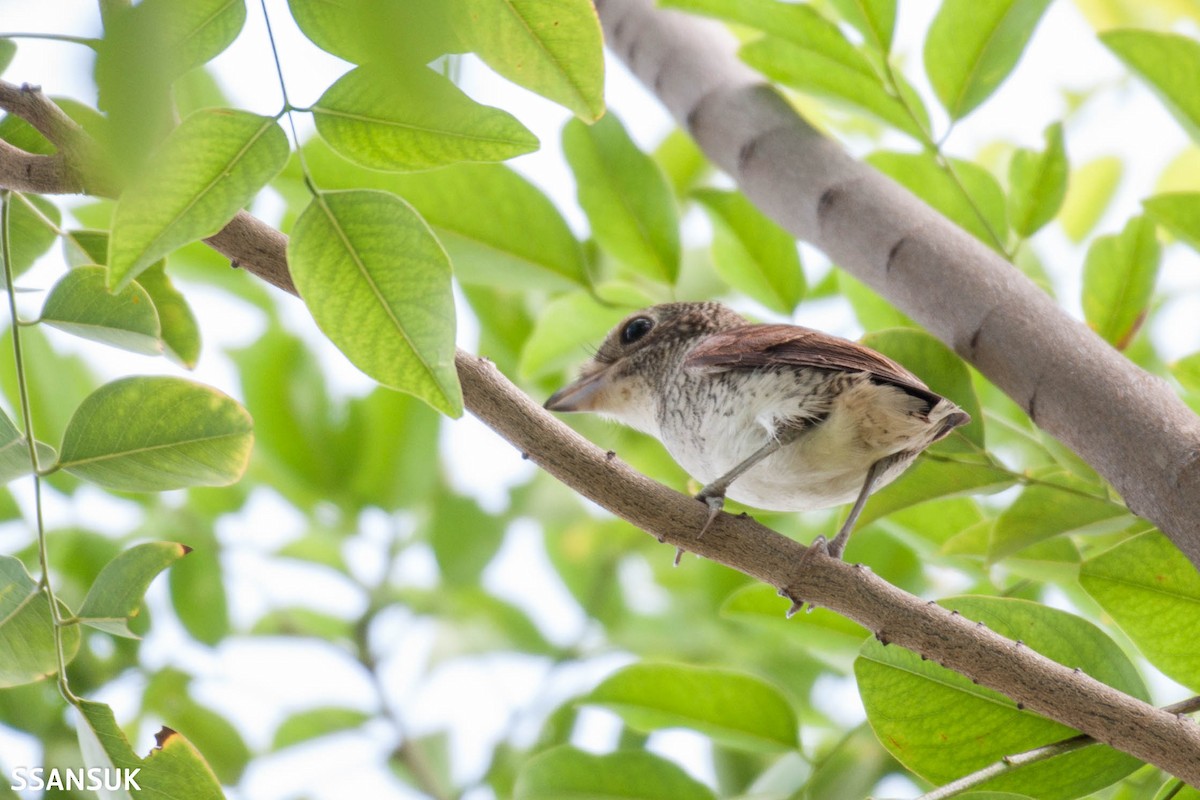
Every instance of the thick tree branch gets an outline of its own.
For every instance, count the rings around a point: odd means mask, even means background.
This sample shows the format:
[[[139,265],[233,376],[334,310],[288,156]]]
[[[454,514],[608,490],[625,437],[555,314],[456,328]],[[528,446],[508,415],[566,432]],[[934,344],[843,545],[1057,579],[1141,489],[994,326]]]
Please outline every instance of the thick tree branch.
[[[806,547],[747,518],[722,513],[702,540],[695,537],[708,515],[705,505],[640,475],[611,454],[605,453],[543,410],[484,359],[459,351],[456,360],[467,409],[567,486],[669,544],[690,550],[776,587],[789,598],[802,598],[847,616],[871,630],[882,642],[903,646],[1002,693],[1022,707],[1062,723],[1200,786],[1200,728],[1192,720],[1167,713],[1060,664],[930,601],[924,601],[883,581],[863,566],[820,557],[799,569]],[[243,212],[208,242],[244,269],[294,294],[286,263],[286,236]],[[75,185],[65,180],[61,186],[45,188],[47,193],[76,191]],[[2,164],[12,153],[0,150],[0,174],[5,174]]]
[[[1132,511],[1156,524],[1200,567],[1200,420],[1183,404],[1165,382],[1142,371],[1078,321],[1072,319],[1026,277],[996,253],[808,125],[782,97],[736,58],[737,42],[723,26],[682,13],[655,8],[653,0],[596,0],[609,47],[652,89],[713,162],[729,173],[757,206],[798,237],[811,242],[953,348],[1023,407],[1039,426],[1078,453],[1119,491]]]

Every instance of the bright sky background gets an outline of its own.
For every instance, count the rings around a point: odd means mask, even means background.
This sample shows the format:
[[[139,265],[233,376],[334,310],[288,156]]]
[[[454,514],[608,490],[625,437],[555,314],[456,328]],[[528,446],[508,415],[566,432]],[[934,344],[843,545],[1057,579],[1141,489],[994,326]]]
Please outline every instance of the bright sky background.
[[[457,776],[475,776],[483,768],[491,739],[506,728],[515,709],[517,731],[532,738],[543,714],[562,698],[588,687],[625,659],[609,656],[581,669],[550,674],[540,658],[505,656],[449,665],[430,684],[416,685],[417,671],[433,642],[433,624],[413,620],[399,607],[387,628],[394,640],[384,679],[414,734],[452,727]],[[203,677],[194,688],[199,698],[236,721],[253,749],[266,747],[277,723],[289,712],[322,704],[374,708],[373,690],[350,663],[325,649],[280,640],[227,642],[214,651],[194,645],[166,613],[158,614],[142,655],[147,666],[182,664]],[[1040,148],[1043,128],[1065,110],[1063,91],[1120,83],[1125,70],[1097,41],[1073,3],[1053,2],[1017,71],[996,97],[960,125],[948,142],[949,152],[971,158],[981,145],[1000,139]],[[358,597],[348,585],[319,572],[276,562],[268,552],[301,531],[305,521],[267,490],[257,492],[247,511],[221,528],[235,624],[252,622],[267,607],[320,598],[324,608],[349,615],[357,612]],[[1115,94],[1089,104],[1084,114],[1103,123],[1068,127],[1068,152],[1073,166],[1109,153],[1127,160],[1123,187],[1098,230],[1114,233],[1137,208],[1138,199],[1150,194],[1163,168],[1188,142],[1177,124],[1140,83],[1127,82]],[[408,797],[375,768],[390,740],[390,731],[369,728],[255,762],[244,780],[246,798],[273,800],[305,792],[319,798]],[[568,112],[500,79],[471,57],[464,59],[464,90],[519,117],[543,142],[542,151],[510,161],[549,194],[579,233],[587,231],[557,139]],[[520,522],[488,574],[488,589],[526,608],[551,639],[565,643],[582,635],[583,617],[547,564],[536,522]],[[469,417],[447,426],[442,447],[462,488],[494,509],[506,502],[504,486],[527,477],[533,468],[505,443]],[[256,112],[274,115],[281,103],[259,3],[251,1],[242,37],[211,65],[233,103]],[[204,286],[188,287],[206,344],[195,378],[238,396],[237,376],[218,349],[250,343],[261,329],[255,314]],[[1200,349],[1200,271],[1195,252],[1170,248],[1159,288],[1169,299],[1153,333],[1165,353],[1175,358]],[[89,51],[77,45],[23,40],[5,79],[41,84],[46,92],[94,103]],[[284,0],[268,1],[292,102],[306,106],[349,66],[314,47],[292,25]],[[50,19],[60,34],[94,35],[98,30],[97,0],[53,0],[53,5],[27,0],[0,0],[0,30],[41,31]],[[653,146],[671,127],[663,110],[620,65],[610,59],[607,91],[610,104],[642,146]],[[47,507],[51,527],[84,519],[103,530],[124,531],[136,517],[136,507],[86,490],[73,505],[51,493]],[[285,298],[287,324],[310,340],[341,391],[363,392],[370,384],[317,335],[300,301]],[[1053,228],[1038,236],[1069,311],[1078,317],[1081,252]],[[106,375],[179,371],[163,360],[127,355],[50,331],[53,342],[87,357]],[[920,44],[936,4],[902,2],[896,50],[905,55],[907,77],[931,99],[920,65]],[[843,302],[801,305],[798,320],[846,336],[861,333]],[[680,756],[701,778],[710,778],[697,735],[656,734],[655,746]],[[851,683],[831,681],[821,707],[842,719],[861,720],[862,711]],[[8,767],[41,763],[33,740],[0,733],[0,750]],[[418,586],[433,576],[432,555],[415,547],[395,569]],[[581,744],[603,750],[617,730],[610,717],[591,712]],[[128,680],[98,698],[113,704],[120,720],[130,716],[142,687]],[[21,284],[49,286],[61,269],[57,248]],[[352,549],[351,560],[363,575],[380,569],[377,549],[369,544]],[[0,525],[0,552],[11,552],[29,539],[26,527]],[[369,541],[382,542],[388,520],[367,515],[362,522]],[[703,216],[692,214],[684,227],[695,243],[708,235]],[[822,256],[804,247],[810,278],[827,268]],[[255,210],[270,221],[279,210],[279,203],[268,196]],[[466,313],[459,345],[472,350],[476,337]],[[914,797],[913,788],[902,780],[884,790],[893,797]],[[150,602],[166,605],[165,581],[156,582]],[[31,317],[41,297],[22,296]],[[302,136],[313,128],[306,115],[297,115]],[[152,730],[146,730],[134,747],[147,750]],[[937,129],[944,130],[945,119],[932,104]],[[1160,683],[1166,701],[1176,699],[1169,684]],[[888,144],[908,146],[899,134]]]

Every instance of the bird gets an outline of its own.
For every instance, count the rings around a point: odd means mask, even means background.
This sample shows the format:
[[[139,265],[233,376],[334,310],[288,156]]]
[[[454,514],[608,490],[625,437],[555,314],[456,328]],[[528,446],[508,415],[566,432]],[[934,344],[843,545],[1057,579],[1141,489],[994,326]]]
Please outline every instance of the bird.
[[[803,512],[854,503],[845,521],[833,539],[817,536],[812,548],[839,560],[869,495],[897,478],[924,449],[970,421],[970,416],[950,400],[936,393],[904,366],[861,344],[795,324],[755,324],[718,302],[679,302],[656,305],[630,314],[611,331],[576,379],[549,397],[544,408],[557,412],[592,412],[658,438],[676,462],[704,488],[695,496],[709,507],[709,517],[697,536],[703,536],[722,510],[727,497],[751,507],[770,511]]]

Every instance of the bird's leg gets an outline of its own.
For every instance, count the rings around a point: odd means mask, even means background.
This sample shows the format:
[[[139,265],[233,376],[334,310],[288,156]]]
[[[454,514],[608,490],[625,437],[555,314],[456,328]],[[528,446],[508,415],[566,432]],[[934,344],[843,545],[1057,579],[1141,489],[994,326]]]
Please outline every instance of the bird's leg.
[[[704,486],[695,498],[702,501],[709,507],[709,516],[697,537],[701,539],[723,508],[727,489],[739,477],[776,451],[796,440],[806,427],[802,424],[791,424],[777,435],[773,436],[761,447],[724,475]]]
[[[827,541],[824,536],[818,536],[813,542],[812,547],[822,550],[826,555],[840,559],[857,520],[878,479],[896,460],[908,457],[909,452],[902,452],[882,458],[873,463],[868,470],[862,487],[847,518],[836,536],[831,541]]]
[[[818,535],[800,560],[800,569],[803,569],[818,551],[833,558],[841,558],[847,542],[877,480],[896,460],[908,457],[910,453],[902,452],[879,459],[870,466],[861,489],[846,520],[833,540],[829,541],[822,535]],[[816,606],[788,596],[794,603],[787,613],[789,618],[802,609],[811,612]]]

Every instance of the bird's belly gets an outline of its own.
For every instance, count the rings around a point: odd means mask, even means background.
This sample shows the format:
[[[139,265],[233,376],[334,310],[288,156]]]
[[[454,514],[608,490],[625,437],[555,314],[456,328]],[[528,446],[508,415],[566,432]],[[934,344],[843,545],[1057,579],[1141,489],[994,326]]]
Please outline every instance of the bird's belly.
[[[921,440],[928,424],[914,419],[906,408],[909,398],[891,387],[867,386],[845,393],[821,421],[816,423],[732,482],[726,492],[728,498],[760,509],[778,511],[808,511],[854,502],[862,487],[869,469],[879,459],[912,449],[910,457],[899,457],[876,481],[875,490],[890,483],[912,463],[918,451],[929,442]],[[726,474],[778,435],[788,435],[764,423],[762,411],[749,406],[731,415],[709,416],[690,431],[663,432],[671,454],[695,479],[707,484]],[[864,415],[862,403],[868,399],[873,413]]]
[[[769,457],[732,483],[727,492],[727,497],[753,507],[774,511],[805,511],[826,508],[849,503],[855,500],[861,490],[868,471],[875,459],[860,453],[823,454],[812,448],[805,448],[802,440]],[[895,479],[911,462],[911,458],[896,464],[877,479],[873,489],[878,489]]]

